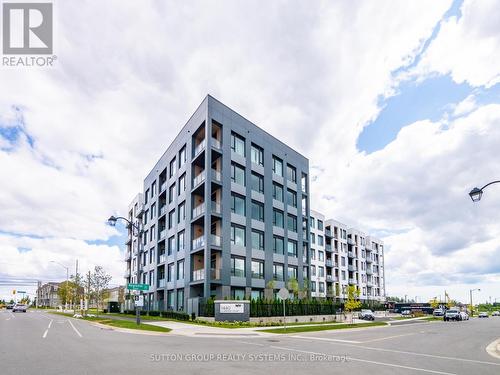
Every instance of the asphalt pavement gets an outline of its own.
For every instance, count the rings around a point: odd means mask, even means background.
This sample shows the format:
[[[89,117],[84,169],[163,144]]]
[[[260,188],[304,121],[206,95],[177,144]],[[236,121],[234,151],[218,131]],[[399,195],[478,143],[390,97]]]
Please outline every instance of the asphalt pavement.
[[[225,335],[185,336],[173,332],[160,336],[127,333],[96,326],[87,322],[38,311],[14,314],[3,309],[0,313],[0,374],[167,374],[173,371],[177,374],[252,374],[266,372],[277,374],[292,374],[345,372],[351,374],[366,374],[371,372],[381,374],[500,374],[500,360],[486,353],[486,347],[500,337],[500,318],[477,319],[461,322],[426,322],[382,327],[314,332],[289,335],[259,334],[246,337]],[[220,329],[221,333],[229,333],[231,329]]]

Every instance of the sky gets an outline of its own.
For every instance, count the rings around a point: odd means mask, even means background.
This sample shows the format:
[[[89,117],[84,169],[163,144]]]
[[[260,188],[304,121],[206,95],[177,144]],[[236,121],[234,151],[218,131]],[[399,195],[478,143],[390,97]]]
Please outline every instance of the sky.
[[[451,298],[467,301],[470,288],[481,288],[474,296],[481,301],[500,299],[500,185],[489,186],[479,203],[473,204],[467,192],[500,177],[500,51],[500,5],[493,0],[469,1],[320,1],[312,3],[295,1],[210,1],[97,1],[54,1],[55,66],[44,68],[0,67],[0,298],[11,298],[13,289],[34,293],[36,281],[64,280],[67,266],[73,274],[77,258],[81,273],[101,264],[113,277],[113,285],[124,284],[124,229],[105,225],[110,214],[125,214],[129,202],[141,188],[144,177],[208,93],[309,158],[313,209],[382,238],[386,245],[386,294],[426,300],[448,292]]]

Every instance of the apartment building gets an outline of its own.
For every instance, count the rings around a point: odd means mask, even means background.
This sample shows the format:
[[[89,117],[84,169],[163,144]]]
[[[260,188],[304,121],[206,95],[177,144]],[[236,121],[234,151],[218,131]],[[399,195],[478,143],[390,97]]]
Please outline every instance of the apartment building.
[[[324,214],[311,210],[310,222],[311,262],[311,297],[318,297],[335,298],[341,300],[346,298],[346,290],[349,285],[354,285],[359,288],[361,300],[367,302],[381,302],[385,301],[384,249],[382,241],[372,236],[368,236],[360,230],[353,228],[349,228],[344,224],[332,219],[325,220]]]
[[[49,282],[38,286],[37,291],[37,297],[38,306],[45,307],[56,308],[61,305],[61,301],[58,294],[58,291],[61,283],[53,282]]]
[[[308,238],[309,198],[309,160],[212,97],[207,96],[146,177],[143,190],[130,205],[128,214],[130,220],[142,220],[144,231],[142,240],[143,252],[135,242],[130,229],[126,255],[127,270],[125,276],[127,282],[149,283],[150,289],[145,294],[146,304],[153,309],[191,310],[197,299],[210,297],[225,298],[271,297],[293,277],[302,287],[304,279],[309,280]],[[138,274],[136,261],[141,262]]]

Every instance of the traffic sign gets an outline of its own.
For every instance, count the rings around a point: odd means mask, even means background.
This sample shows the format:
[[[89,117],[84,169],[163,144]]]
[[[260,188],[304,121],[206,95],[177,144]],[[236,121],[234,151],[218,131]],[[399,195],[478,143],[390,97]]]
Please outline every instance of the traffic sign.
[[[145,290],[145,291],[149,290],[149,285],[147,284],[134,284],[131,283],[127,284],[127,289],[132,290]]]
[[[143,307],[144,305],[144,296],[142,295],[137,295],[139,296],[135,296],[135,300],[134,303],[136,307]]]
[[[19,291],[18,289],[17,293],[20,294],[26,294],[26,291]]]
[[[285,300],[289,298],[289,291],[285,288],[281,288],[278,293],[278,296],[283,300]]]

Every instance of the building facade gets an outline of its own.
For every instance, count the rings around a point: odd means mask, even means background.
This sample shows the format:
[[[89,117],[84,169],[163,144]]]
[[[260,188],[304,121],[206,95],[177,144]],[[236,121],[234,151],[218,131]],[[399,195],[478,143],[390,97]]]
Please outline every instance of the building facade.
[[[385,302],[385,295],[384,245],[382,241],[372,236],[368,236],[354,228],[349,228],[344,224],[332,219],[325,220],[325,216],[316,211],[311,211],[310,219],[311,267],[311,296],[331,298],[342,300],[347,297],[347,286],[352,285],[357,287],[360,293],[359,298],[364,302]]]
[[[61,306],[61,301],[58,295],[58,291],[59,289],[60,283],[54,282],[50,282],[37,287],[37,296],[38,306],[41,307],[56,308]]]
[[[297,279],[300,288],[309,277],[309,224],[309,160],[209,95],[207,96],[144,180],[144,190],[129,206],[129,220],[142,220],[144,231],[141,252],[130,230],[126,254],[127,270],[125,274],[126,281],[150,284],[150,289],[145,294],[146,305],[152,309],[189,310],[199,298],[228,298],[271,297],[291,279]],[[141,263],[137,275],[137,261]]]

